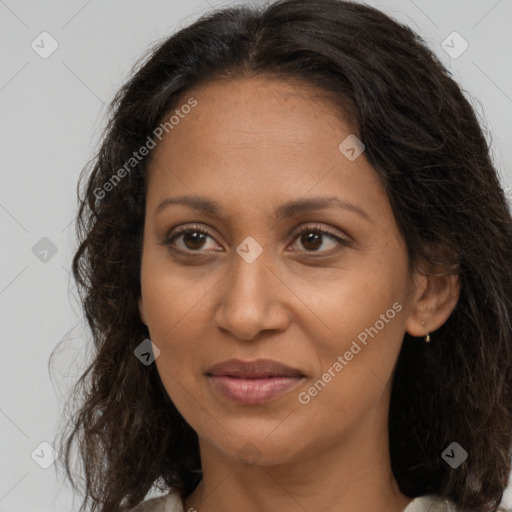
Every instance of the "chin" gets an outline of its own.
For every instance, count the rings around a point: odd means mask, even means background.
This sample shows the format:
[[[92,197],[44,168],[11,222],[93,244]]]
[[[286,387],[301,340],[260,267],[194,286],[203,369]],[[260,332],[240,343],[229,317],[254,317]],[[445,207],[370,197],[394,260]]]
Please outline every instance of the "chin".
[[[239,428],[232,436],[227,435],[220,439],[210,439],[209,443],[228,456],[232,457],[247,467],[258,466],[270,466],[298,462],[301,453],[307,452],[307,440],[297,432],[284,431],[279,433],[280,426],[276,428],[276,421],[267,422],[260,429],[252,425],[246,429]],[[235,431],[230,424],[224,423],[225,428],[229,432]],[[311,448],[316,444],[312,439]],[[202,439],[208,439],[208,435]]]

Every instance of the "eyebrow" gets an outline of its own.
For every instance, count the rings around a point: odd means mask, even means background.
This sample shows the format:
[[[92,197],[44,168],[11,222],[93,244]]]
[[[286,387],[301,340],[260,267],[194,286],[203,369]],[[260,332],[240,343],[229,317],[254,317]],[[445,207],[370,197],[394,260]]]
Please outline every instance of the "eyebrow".
[[[275,217],[279,221],[285,218],[291,217],[307,211],[314,210],[326,209],[333,206],[354,212],[370,222],[372,220],[366,212],[357,206],[337,196],[328,196],[288,201],[277,207],[274,212]],[[207,214],[220,216],[225,212],[224,208],[217,202],[204,197],[192,196],[180,196],[163,200],[156,208],[153,215],[155,216],[170,205],[180,204]]]

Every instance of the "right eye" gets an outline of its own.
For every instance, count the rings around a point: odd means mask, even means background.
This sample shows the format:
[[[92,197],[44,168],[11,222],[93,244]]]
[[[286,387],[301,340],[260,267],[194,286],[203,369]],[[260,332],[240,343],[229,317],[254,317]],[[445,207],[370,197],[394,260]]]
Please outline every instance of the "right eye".
[[[203,226],[194,225],[190,226],[186,226],[176,231],[170,233],[166,238],[163,244],[167,246],[172,250],[178,250],[182,252],[211,252],[209,251],[202,251],[208,238],[213,240],[213,236],[209,230]],[[180,241],[181,243],[176,243],[176,240]]]

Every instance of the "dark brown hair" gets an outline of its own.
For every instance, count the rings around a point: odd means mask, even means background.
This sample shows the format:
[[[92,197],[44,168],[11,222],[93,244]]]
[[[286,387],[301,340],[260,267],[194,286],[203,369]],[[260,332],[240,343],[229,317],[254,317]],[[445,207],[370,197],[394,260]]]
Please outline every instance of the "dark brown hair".
[[[104,187],[194,86],[244,76],[268,76],[313,87],[333,98],[350,118],[366,148],[365,155],[384,184],[397,222],[407,246],[411,270],[425,261],[460,276],[461,292],[457,306],[445,324],[431,335],[431,344],[421,343],[406,332],[394,375],[389,422],[392,469],[402,492],[410,497],[431,493],[449,498],[467,512],[494,512],[500,503],[510,469],[512,422],[511,351],[512,219],[477,116],[458,85],[419,36],[376,9],[352,2],[336,0],[284,0],[258,7],[238,6],[211,12],[154,47],[111,103],[108,125],[99,152],[82,176],[87,176],[86,186],[78,190],[80,204],[77,219],[79,245],[73,260],[73,272],[94,343],[94,358],[77,383],[74,396],[79,406],[61,440],[67,474],[75,486],[71,468],[72,447],[77,444],[85,478],[83,510],[89,502],[93,511],[122,512],[142,501],[150,490],[179,489],[184,497],[190,493],[201,479],[197,436],[175,408],[162,385],[155,365],[145,366],[134,356],[134,349],[150,334],[139,318],[140,270],[148,158],[142,159],[108,190]],[[470,455],[461,466],[453,470],[440,455],[453,442],[459,443]]]

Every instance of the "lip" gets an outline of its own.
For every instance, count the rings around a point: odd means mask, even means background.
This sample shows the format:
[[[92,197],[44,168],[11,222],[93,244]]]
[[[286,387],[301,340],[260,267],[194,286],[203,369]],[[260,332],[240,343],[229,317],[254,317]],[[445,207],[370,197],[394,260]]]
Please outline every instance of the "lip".
[[[226,361],[216,364],[209,368],[206,373],[207,375],[236,377],[249,379],[256,378],[285,377],[292,377],[305,376],[300,370],[269,359],[262,359],[251,361],[244,361],[237,359],[231,359]]]
[[[206,375],[216,391],[226,398],[239,404],[254,405],[267,402],[280,396],[297,386],[305,376],[300,370],[269,359],[263,359],[252,361],[244,361],[232,359],[215,365],[206,371]]]

